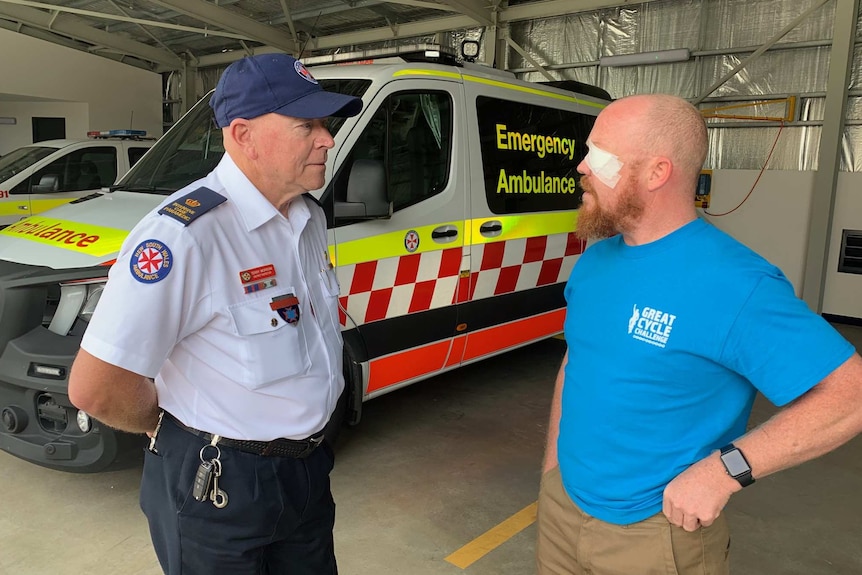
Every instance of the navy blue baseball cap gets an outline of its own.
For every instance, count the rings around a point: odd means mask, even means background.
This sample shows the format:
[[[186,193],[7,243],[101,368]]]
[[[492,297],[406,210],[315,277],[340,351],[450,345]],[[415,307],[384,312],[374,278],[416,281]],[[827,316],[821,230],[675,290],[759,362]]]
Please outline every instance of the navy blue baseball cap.
[[[223,128],[236,118],[252,119],[270,113],[306,119],[323,118],[330,116],[347,117],[357,115],[362,110],[362,100],[356,97],[325,91],[302,63],[289,55],[273,53],[246,57],[231,64],[222,74],[210,102],[218,127]]]

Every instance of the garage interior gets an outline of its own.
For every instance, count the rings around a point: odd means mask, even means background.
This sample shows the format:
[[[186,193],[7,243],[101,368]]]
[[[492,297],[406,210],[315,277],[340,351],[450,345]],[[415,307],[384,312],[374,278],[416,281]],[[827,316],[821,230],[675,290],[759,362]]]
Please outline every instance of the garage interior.
[[[338,443],[332,483],[337,509],[335,540],[340,573],[347,575],[522,575],[534,574],[535,526],[533,522],[554,377],[566,345],[560,339],[550,339],[434,378],[367,402],[361,424],[344,432]],[[0,523],[0,575],[96,574],[153,575],[161,574],[137,500],[143,454],[133,448],[109,470],[98,474],[72,474],[39,467],[0,452],[0,480],[4,513]],[[801,466],[767,477],[733,496],[726,510],[731,530],[731,573],[743,575],[857,575],[862,565],[862,546],[859,542],[859,518],[862,514],[862,441],[858,437],[832,453]],[[777,410],[759,397],[749,425],[762,423]],[[862,351],[862,327],[839,325],[839,330]]]
[[[215,85],[225,66],[246,55],[283,51],[319,63],[410,50],[415,46],[440,46],[457,52],[464,39],[479,42],[478,61],[531,81],[570,79],[599,86],[615,97],[661,91],[685,97],[702,109],[710,131],[711,194],[700,215],[778,265],[811,308],[824,315],[862,352],[862,83],[862,18],[858,0],[461,0],[57,0],[0,0],[0,47],[36,40],[66,50],[70,58],[93,58],[158,75],[156,130],[166,130]],[[349,575],[525,575],[534,572],[535,528],[533,521],[553,381],[566,343],[552,338],[396,391],[365,403],[361,425],[344,431],[338,446],[332,487],[338,508],[335,535],[340,572]],[[133,446],[106,472],[78,475],[41,468],[0,451],[0,575],[67,573],[150,575],[160,572],[137,501],[142,457]],[[741,575],[858,575],[862,570],[859,518],[862,514],[862,441],[858,438],[825,457],[767,478],[733,497],[728,507],[732,536],[732,572]],[[19,80],[27,54],[0,57],[0,155],[15,147],[4,131],[3,118],[22,117],[27,107],[69,100],[90,119],[69,124],[81,132],[111,128],[100,124],[99,107]],[[777,409],[758,397],[750,426],[768,419]],[[710,305],[710,288],[693,296]]]

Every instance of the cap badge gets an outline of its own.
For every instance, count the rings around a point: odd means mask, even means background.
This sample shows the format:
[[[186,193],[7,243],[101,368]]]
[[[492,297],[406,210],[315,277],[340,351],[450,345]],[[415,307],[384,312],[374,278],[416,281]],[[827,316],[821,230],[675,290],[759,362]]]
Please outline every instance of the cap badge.
[[[304,79],[309,82],[314,84],[318,84],[317,80],[310,73],[303,63],[297,60],[294,64],[295,71]]]

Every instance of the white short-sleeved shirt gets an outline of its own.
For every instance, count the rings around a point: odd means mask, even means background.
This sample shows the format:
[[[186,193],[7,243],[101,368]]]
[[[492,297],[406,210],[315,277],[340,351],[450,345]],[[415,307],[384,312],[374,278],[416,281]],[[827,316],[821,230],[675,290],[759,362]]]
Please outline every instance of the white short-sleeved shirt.
[[[344,386],[342,370],[342,343],[337,310],[338,283],[329,260],[324,212],[313,201],[300,197],[291,202],[286,218],[254,187],[227,154],[209,175],[170,196],[160,207],[170,206],[198,188],[207,187],[228,200],[185,223],[155,210],[137,224],[125,241],[80,347],[103,361],[155,379],[160,406],[191,427],[232,438],[266,441],[281,437],[301,439],[324,428]]]

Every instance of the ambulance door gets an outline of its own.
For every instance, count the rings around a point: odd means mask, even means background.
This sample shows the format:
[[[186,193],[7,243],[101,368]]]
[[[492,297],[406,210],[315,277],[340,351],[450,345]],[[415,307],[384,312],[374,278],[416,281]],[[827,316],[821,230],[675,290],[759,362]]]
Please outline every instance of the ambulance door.
[[[437,373],[446,367],[457,322],[455,304],[463,253],[466,204],[463,121],[456,120],[462,109],[462,85],[456,80],[406,78],[387,83],[373,98],[343,144],[336,160],[337,171],[321,202],[336,205],[330,225],[335,244],[334,253],[340,288],[340,317],[345,343],[354,360],[366,364],[368,381],[365,397],[377,395]],[[361,205],[378,216],[358,217],[353,209]],[[380,191],[376,209],[372,196]],[[379,169],[379,176],[369,176]]]
[[[53,208],[89,194],[99,191],[101,187],[113,184],[117,175],[117,150],[112,144],[98,147],[86,147],[73,150],[36,171],[29,179],[29,194],[30,216]]]
[[[585,142],[597,111],[576,112],[578,106],[542,89],[502,85],[491,87],[466,81],[467,122],[476,127],[469,132],[473,168],[471,174],[469,292],[460,308],[461,321],[467,333],[462,362],[467,363],[551,336],[562,331],[565,312],[563,289],[576,259],[586,245],[574,235],[580,191],[576,168],[586,151]]]

